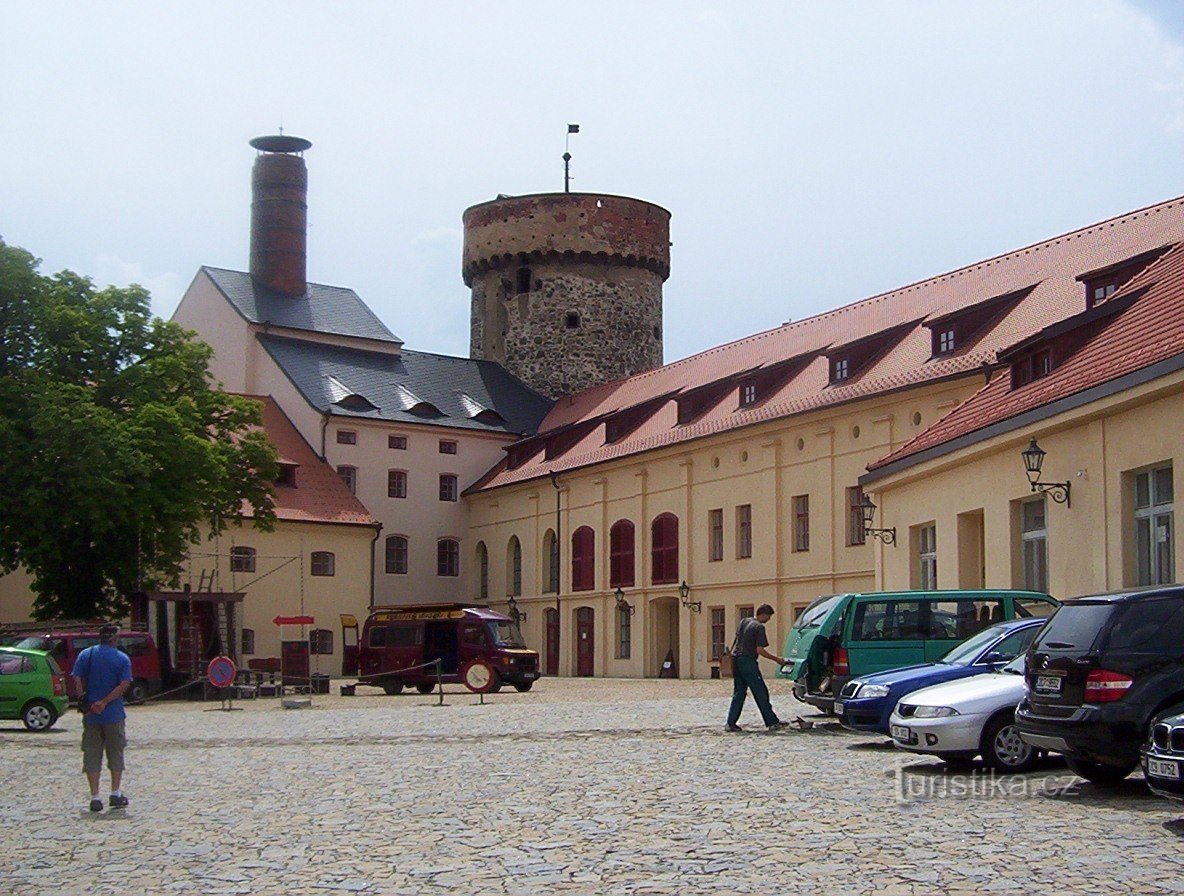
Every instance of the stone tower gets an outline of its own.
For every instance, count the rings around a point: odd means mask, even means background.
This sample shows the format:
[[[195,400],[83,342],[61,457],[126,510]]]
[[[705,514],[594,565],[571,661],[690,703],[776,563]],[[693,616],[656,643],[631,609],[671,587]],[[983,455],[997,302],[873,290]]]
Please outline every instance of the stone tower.
[[[470,357],[497,361],[536,390],[555,398],[660,366],[663,361],[662,324],[662,287],[669,274],[669,212],[654,204],[626,197],[583,193],[554,193],[501,198],[471,207],[464,212],[463,277],[472,294]]]

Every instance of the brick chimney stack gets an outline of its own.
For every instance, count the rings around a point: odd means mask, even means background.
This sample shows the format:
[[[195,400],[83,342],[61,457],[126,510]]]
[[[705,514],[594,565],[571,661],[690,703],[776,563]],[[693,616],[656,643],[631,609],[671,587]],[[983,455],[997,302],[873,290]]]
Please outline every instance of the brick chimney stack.
[[[249,142],[258,152],[252,174],[252,207],[250,241],[250,274],[257,283],[282,294],[298,297],[306,294],[307,170],[302,155],[312,145],[310,141],[293,136],[280,135],[258,137]]]

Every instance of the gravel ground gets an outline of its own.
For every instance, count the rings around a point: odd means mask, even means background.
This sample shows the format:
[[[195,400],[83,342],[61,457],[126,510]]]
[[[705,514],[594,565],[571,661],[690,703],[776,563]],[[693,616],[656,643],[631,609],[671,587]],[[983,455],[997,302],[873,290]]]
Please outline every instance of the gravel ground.
[[[13,723],[0,723],[0,821],[8,841],[0,890],[13,893],[320,894],[756,893],[761,891],[898,894],[971,893],[1184,893],[1178,805],[1153,797],[1136,775],[1117,791],[1099,791],[1051,760],[1033,774],[998,778],[950,773],[939,763],[897,752],[882,739],[847,733],[803,707],[773,681],[774,703],[782,717],[808,716],[814,729],[765,733],[754,705],[746,707],[747,734],[723,733],[730,688],[722,682],[544,679],[530,694],[501,693],[485,699],[451,687],[442,708],[419,694],[314,697],[310,708],[284,710],[278,698],[235,702],[242,711],[221,712],[216,704],[161,702],[129,710],[128,809],[89,814],[80,763],[78,714],[70,713],[50,732],[34,736]]]

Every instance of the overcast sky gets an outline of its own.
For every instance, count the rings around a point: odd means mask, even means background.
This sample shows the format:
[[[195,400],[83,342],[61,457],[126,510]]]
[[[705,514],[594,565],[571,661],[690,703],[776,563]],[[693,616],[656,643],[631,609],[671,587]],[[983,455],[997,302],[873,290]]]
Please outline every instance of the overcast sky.
[[[665,290],[665,352],[668,361],[1184,193],[1184,5],[1167,0],[1040,2],[712,3],[708,2],[484,3],[3,3],[4,49],[0,61],[0,237],[43,258],[46,273],[69,267],[103,284],[139,282],[153,291],[155,311],[168,317],[200,264],[246,269],[253,137],[283,129],[309,139],[309,279],[354,288],[410,349],[468,355],[468,295],[460,276],[462,210],[497,195],[561,190],[565,125],[573,121],[573,189],[635,196],[672,211],[672,273]]]

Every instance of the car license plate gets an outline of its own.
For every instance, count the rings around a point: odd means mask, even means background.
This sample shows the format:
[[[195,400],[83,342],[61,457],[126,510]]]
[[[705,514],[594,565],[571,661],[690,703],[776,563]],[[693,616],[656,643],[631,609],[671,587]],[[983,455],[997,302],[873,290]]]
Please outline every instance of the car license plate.
[[[845,705],[842,701],[836,701],[834,704],[834,711],[836,715],[842,715],[844,711]]]
[[[1061,676],[1049,675],[1041,675],[1036,677],[1035,686],[1036,690],[1043,693],[1054,693],[1058,694],[1062,691],[1063,679]]]
[[[1166,761],[1147,758],[1147,773],[1152,776],[1160,778],[1176,780],[1180,780],[1180,773],[1179,764],[1174,761]]]
[[[907,743],[911,740],[911,729],[905,726],[893,725],[891,728],[891,734],[894,739]]]

